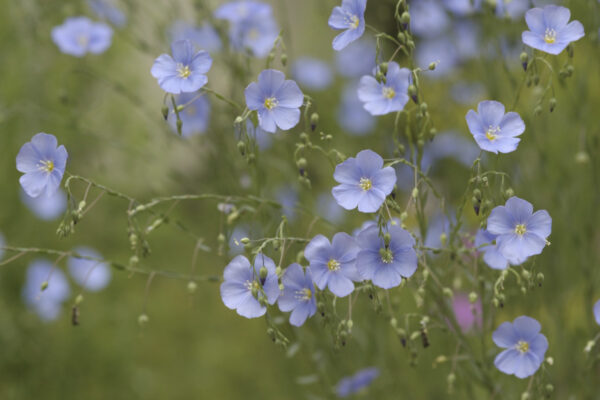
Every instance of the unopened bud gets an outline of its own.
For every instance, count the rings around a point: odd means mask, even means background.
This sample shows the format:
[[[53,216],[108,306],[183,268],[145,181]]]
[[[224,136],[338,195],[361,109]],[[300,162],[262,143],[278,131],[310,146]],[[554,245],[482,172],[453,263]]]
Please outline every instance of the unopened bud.
[[[434,71],[437,65],[437,63],[435,62],[431,62],[428,67],[428,68],[430,71]]]
[[[419,193],[419,191],[417,187],[416,187],[414,188],[413,188],[412,192],[411,196],[412,194],[413,199],[416,199],[418,197]]]
[[[410,22],[410,14],[406,11],[404,12],[403,12],[400,18],[400,22],[405,25],[408,25]]]
[[[163,106],[161,109],[161,113],[164,119],[167,120],[168,118],[169,112],[169,108],[167,106]]]
[[[586,151],[580,151],[576,153],[575,158],[575,162],[579,164],[585,164],[589,163],[590,158]]]
[[[453,298],[453,293],[451,289],[447,287],[444,287],[442,291],[444,296],[445,296],[449,298]]]
[[[138,320],[138,324],[141,326],[143,326],[148,323],[149,319],[149,318],[145,313],[140,315],[139,314]]]
[[[310,120],[311,128],[312,131],[314,132],[319,122],[319,114],[317,113],[312,113]]]
[[[477,293],[473,292],[470,292],[469,295],[469,301],[472,305],[473,304],[477,301],[478,297]]]
[[[557,102],[556,98],[551,98],[549,101],[549,108],[550,112],[553,112],[556,106]]]
[[[287,61],[288,59],[287,54],[283,53],[282,55],[281,53],[280,60],[282,65],[285,66],[287,65]]]
[[[180,136],[182,133],[182,129],[183,123],[181,119],[178,119],[176,122],[177,131]]]
[[[75,305],[78,305],[82,303],[84,299],[83,295],[82,294],[78,294],[75,299]]]
[[[188,293],[192,294],[195,293],[195,292],[197,288],[197,284],[193,281],[189,281],[187,285],[187,289]]]
[[[524,70],[526,71],[527,69],[528,61],[529,57],[527,53],[526,52],[522,52],[520,55],[520,60]]]
[[[241,141],[240,140],[237,144],[238,151],[239,151],[242,156],[245,155],[246,151],[246,146],[245,142]]]
[[[47,289],[49,284],[48,281],[43,281],[40,287],[40,289],[42,292],[46,290]]]
[[[259,271],[259,276],[261,280],[262,281],[263,281],[267,278],[268,272],[267,268],[264,266],[262,266]]]
[[[416,103],[418,103],[417,90],[416,86],[412,84],[411,84],[408,89],[408,93],[412,100]]]

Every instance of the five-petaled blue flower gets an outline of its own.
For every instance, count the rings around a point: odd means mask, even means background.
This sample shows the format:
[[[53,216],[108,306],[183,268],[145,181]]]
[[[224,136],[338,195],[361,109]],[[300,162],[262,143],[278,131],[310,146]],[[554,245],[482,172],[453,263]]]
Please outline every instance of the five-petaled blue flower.
[[[375,286],[388,289],[398,286],[401,282],[403,277],[407,278],[413,275],[417,267],[417,256],[414,249],[415,241],[409,232],[394,224],[389,224],[383,237],[379,235],[379,226],[372,226],[362,231],[358,236],[357,241],[362,250],[358,253],[356,265],[361,277],[365,280],[371,280]]]
[[[598,300],[595,304],[593,308],[593,310],[596,322],[600,325],[600,300]]]
[[[224,281],[220,287],[221,296],[224,303],[228,308],[236,310],[239,315],[248,318],[256,318],[266,314],[266,306],[261,303],[274,304],[280,293],[277,275],[275,271],[276,267],[272,259],[259,253],[255,258],[253,267],[246,257],[240,255],[235,257],[226,267],[224,271]],[[262,271],[267,271],[265,275]]]
[[[553,5],[549,5],[542,8],[533,8],[526,12],[525,17],[528,26],[530,30],[522,32],[522,39],[523,43],[531,47],[553,55],[560,54],[570,43],[581,39],[584,35],[584,29],[582,24],[578,21],[573,21],[569,23],[570,15],[570,10],[567,8]]]
[[[207,83],[208,79],[206,75],[212,64],[212,59],[207,51],[200,51],[195,53],[191,41],[187,40],[179,40],[172,43],[171,47],[172,51],[172,55],[164,54],[160,55],[155,61],[151,69],[152,76],[156,78],[161,88],[168,93],[177,94],[184,92],[194,92],[200,89]]]
[[[338,397],[347,397],[362,390],[371,384],[373,380],[377,378],[380,373],[378,368],[374,367],[370,367],[361,370],[351,376],[343,378],[339,381],[336,387],[336,393]]]
[[[476,234],[474,243],[479,251],[483,252],[483,260],[490,268],[498,270],[503,270],[508,267],[509,263],[505,256],[500,251],[497,244],[491,243],[496,240],[496,236],[481,228]]]
[[[306,247],[304,253],[305,258],[309,261],[313,280],[316,286],[322,291],[326,286],[334,294],[339,297],[344,297],[350,294],[354,289],[353,281],[360,281],[360,277],[356,269],[356,257],[359,249],[354,238],[344,232],[336,233],[331,242],[323,235],[318,235],[314,237]]]
[[[42,196],[34,198],[29,196],[22,190],[20,190],[22,202],[39,218],[46,221],[55,220],[63,214],[67,208],[67,196],[65,192],[59,188],[59,189],[49,196]]]
[[[379,82],[373,76],[367,75],[361,78],[358,90],[358,97],[364,104],[364,108],[373,115],[383,115],[392,112],[401,111],[409,100],[408,89],[411,79],[411,71],[405,68],[400,68],[398,64],[394,62],[389,62],[385,81]]]
[[[100,254],[91,248],[85,247],[79,247],[74,249],[77,254],[84,257],[88,257],[93,259],[74,257],[69,257],[67,263],[68,269],[72,277],[80,286],[89,291],[94,292],[99,291],[105,288],[111,280],[112,274],[110,267],[106,262],[100,261],[102,258]]]
[[[335,51],[339,51],[343,49],[349,44],[362,36],[365,30],[365,23],[364,16],[367,0],[342,0],[342,5],[334,7],[328,21],[329,26],[336,30],[346,30],[334,38],[332,45]]]
[[[517,197],[510,197],[504,206],[495,207],[491,212],[487,221],[487,229],[491,234],[496,235],[496,243],[500,252],[506,258],[517,264],[522,263],[527,257],[540,254],[546,245],[546,238],[551,234],[552,219],[546,210],[540,210],[534,213],[532,204]]]
[[[62,25],[54,27],[51,33],[52,39],[59,48],[61,52],[78,57],[81,57],[88,52],[95,54],[100,54],[107,50],[111,44],[113,31],[111,27],[103,23],[96,23],[86,17],[73,17],[66,19]]]
[[[259,75],[258,82],[253,82],[248,85],[245,91],[246,104],[250,110],[256,110],[258,114],[259,125],[264,130],[268,132],[274,133],[278,127],[282,130],[289,130],[298,124],[300,117],[300,107],[303,103],[304,96],[297,84],[291,80],[285,80],[285,76],[282,72],[271,69],[267,69],[262,71]]]
[[[525,316],[521,316],[515,319],[513,323],[505,322],[500,325],[493,334],[492,338],[495,344],[500,347],[506,349],[496,356],[494,363],[501,372],[523,379],[534,374],[543,362],[545,353],[548,347],[548,342],[545,336],[540,333],[541,327],[538,321],[532,318]]]
[[[478,104],[478,111],[469,110],[465,117],[470,131],[478,145],[483,150],[495,153],[508,153],[516,150],[518,144],[521,140],[516,137],[522,134],[525,129],[525,125],[518,113],[514,112],[505,113],[505,109],[504,105],[496,101],[483,101]]]
[[[387,167],[383,168],[383,159],[376,153],[370,150],[363,150],[357,154],[356,158],[349,158],[335,167],[334,178],[340,185],[336,186],[332,189],[332,193],[339,205],[346,209],[350,210],[358,207],[358,211],[366,213],[376,212],[384,202],[386,197],[391,193],[396,182],[396,175],[395,170],[391,167]]]
[[[56,136],[44,133],[37,133],[30,141],[22,146],[16,158],[16,166],[17,170],[24,173],[19,180],[22,187],[26,194],[34,198],[44,194],[48,197],[52,195],[59,187],[65,170],[68,154],[63,145],[58,146]]]
[[[293,262],[285,271],[281,280],[284,287],[283,291],[278,299],[278,304],[281,311],[286,312],[292,311],[289,320],[291,325],[298,326],[303,325],[306,319],[314,315],[317,309],[315,295],[315,290],[312,279],[310,268],[307,268],[305,273],[299,264]]]
[[[119,28],[122,28],[127,22],[127,17],[120,9],[115,6],[111,0],[88,0],[87,2],[91,9],[96,14],[98,18],[107,20],[109,22]]]

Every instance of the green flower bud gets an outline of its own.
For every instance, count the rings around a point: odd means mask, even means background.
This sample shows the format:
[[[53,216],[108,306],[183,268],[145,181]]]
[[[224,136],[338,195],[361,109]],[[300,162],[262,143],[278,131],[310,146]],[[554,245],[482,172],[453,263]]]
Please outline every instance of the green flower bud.
[[[144,313],[140,315],[139,314],[138,320],[138,324],[141,326],[143,326],[148,323],[149,319],[149,317]]]
[[[553,112],[556,106],[557,102],[556,97],[555,99],[554,97],[549,100],[549,108],[550,112]]]
[[[40,287],[40,289],[42,292],[46,290],[47,289],[49,284],[48,281],[43,281]]]
[[[267,278],[268,272],[267,268],[264,266],[262,266],[259,270],[259,276],[261,280],[262,281],[263,281]]]
[[[584,151],[580,151],[576,153],[575,158],[575,162],[578,164],[585,165],[583,164],[588,164],[590,159],[588,153]]]
[[[285,66],[287,65],[287,61],[288,59],[287,54],[283,53],[282,55],[281,53],[280,60],[282,65]]]
[[[78,305],[82,303],[84,299],[83,295],[82,294],[78,294],[75,299],[75,305]]]
[[[403,12],[400,18],[400,22],[405,25],[408,25],[410,22],[410,16],[409,12],[405,11],[406,12]]]
[[[187,289],[188,293],[193,294],[197,289],[197,284],[193,281],[189,281],[187,285]]]
[[[161,109],[161,113],[164,119],[167,120],[168,118],[169,112],[169,108],[167,106],[163,106]]]
[[[430,71],[434,71],[437,65],[437,63],[435,62],[431,62],[428,67],[428,68]]]
[[[442,291],[444,296],[445,296],[449,298],[453,298],[453,293],[451,289],[447,287],[444,287]]]
[[[242,141],[238,141],[237,146],[238,150],[242,156],[244,156],[246,152],[246,146],[245,142]]]
[[[314,132],[318,124],[319,120],[319,114],[317,113],[312,113],[310,121],[311,126],[311,130]]]
[[[182,133],[182,129],[183,123],[181,119],[177,119],[176,124],[178,134],[181,135]]]
[[[473,292],[470,292],[469,295],[469,301],[472,305],[473,304],[477,301],[478,297],[477,293]]]

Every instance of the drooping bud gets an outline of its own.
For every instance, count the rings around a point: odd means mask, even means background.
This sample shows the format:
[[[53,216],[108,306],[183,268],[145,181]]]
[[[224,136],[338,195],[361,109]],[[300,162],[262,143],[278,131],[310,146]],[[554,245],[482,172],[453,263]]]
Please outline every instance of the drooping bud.
[[[43,281],[40,287],[40,291],[42,291],[42,292],[46,290],[47,289],[49,284],[48,281]]]
[[[553,97],[549,101],[549,108],[550,112],[553,112],[555,108],[557,103],[557,99]]]
[[[242,156],[244,156],[246,152],[246,146],[245,142],[242,141],[238,141],[237,146],[238,150]]]
[[[472,305],[473,304],[477,301],[478,297],[477,293],[473,292],[470,292],[469,295],[469,301]]]
[[[410,15],[408,11],[406,11],[401,14],[400,21],[404,29],[406,30],[410,22]]]
[[[435,62],[431,62],[428,67],[428,68],[430,71],[434,71],[437,65],[437,63]]]
[[[262,266],[259,271],[259,276],[261,281],[262,281],[266,280],[268,273],[268,271],[266,267],[264,266]]]
[[[168,118],[169,112],[169,108],[167,106],[163,106],[161,109],[161,113],[164,119],[167,120]]]
[[[187,285],[187,289],[188,293],[192,294],[195,293],[195,292],[197,288],[197,284],[193,281],[189,281]]]
[[[182,135],[182,129],[183,123],[181,119],[177,119],[176,123],[177,131],[179,135]]]
[[[144,313],[140,315],[139,314],[138,320],[138,324],[141,326],[143,326],[148,323],[149,319],[149,317]]]
[[[408,93],[411,98],[415,104],[419,104],[418,103],[417,89],[415,85],[411,84],[408,89]]]
[[[522,52],[520,55],[520,59],[522,66],[525,72],[527,69],[529,57],[527,53],[526,52]]]
[[[314,132],[318,124],[319,120],[319,114],[315,112],[314,114],[313,112],[310,119],[311,129]]]

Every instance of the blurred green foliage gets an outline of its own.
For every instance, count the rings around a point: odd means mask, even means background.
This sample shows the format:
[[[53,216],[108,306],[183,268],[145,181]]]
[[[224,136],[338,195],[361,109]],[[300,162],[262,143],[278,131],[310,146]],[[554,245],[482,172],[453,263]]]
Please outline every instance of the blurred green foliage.
[[[173,20],[186,16],[201,22],[219,2],[122,1],[130,19],[125,30],[116,30],[112,46],[105,54],[78,59],[60,53],[50,38],[50,30],[69,16],[91,14],[83,1],[2,0],[0,18],[0,123],[2,127],[0,146],[0,229],[10,245],[68,250],[78,245],[92,245],[108,259],[126,263],[131,254],[127,237],[126,202],[105,195],[77,226],[75,235],[60,240],[55,233],[58,222],[41,222],[21,203],[14,159],[21,145],[39,131],[55,134],[69,152],[69,172],[91,178],[143,201],[159,196],[188,193],[253,194],[273,198],[277,189],[288,184],[299,190],[300,213],[289,233],[303,237],[357,228],[367,217],[347,211],[345,222],[338,229],[321,220],[312,225],[316,196],[332,187],[332,166],[316,152],[308,156],[311,189],[295,184],[294,144],[304,126],[276,136],[274,148],[258,155],[255,165],[248,165],[237,151],[232,121],[239,112],[214,98],[209,132],[186,141],[173,134],[160,115],[163,94],[149,72],[154,58],[169,49],[165,31]],[[488,398],[484,391],[458,372],[454,395],[447,392],[448,363],[431,367],[438,355],[453,356],[455,344],[446,329],[431,329],[428,349],[418,348],[416,367],[386,320],[375,313],[368,297],[361,294],[355,307],[353,336],[343,348],[335,350],[330,332],[321,328],[318,315],[300,330],[281,325],[292,342],[302,341],[298,352],[281,350],[270,342],[263,319],[244,320],[222,304],[217,283],[202,282],[193,296],[187,292],[187,281],[154,277],[146,295],[147,275],[114,271],[112,284],[102,292],[84,295],[78,327],[71,326],[69,302],[57,322],[44,323],[22,303],[21,294],[27,264],[36,257],[27,255],[0,269],[0,399],[288,399],[329,398],[338,379],[366,366],[378,366],[383,373],[363,397],[376,399],[409,398]],[[516,284],[507,281],[507,300],[486,329],[525,313],[539,320],[550,343],[547,355],[554,358],[554,366],[547,368],[547,381],[555,386],[555,399],[598,399],[599,365],[582,352],[587,342],[599,332],[590,308],[600,297],[600,127],[600,46],[598,35],[600,9],[596,1],[574,0],[564,2],[584,25],[588,36],[575,45],[574,77],[555,81],[557,108],[550,114],[546,98],[541,115],[533,115],[540,89],[524,87],[516,108],[528,126],[517,152],[487,159],[488,167],[512,174],[515,193],[553,216],[552,244],[535,262],[535,269],[546,275],[543,285],[522,296]],[[455,104],[448,95],[452,82],[480,82],[485,88],[485,97],[511,104],[523,75],[518,60],[481,57],[464,64],[452,78],[442,81],[422,80],[424,94],[438,132],[453,129],[470,139],[464,119],[469,106]],[[149,238],[152,254],[142,262],[143,268],[189,273],[196,236],[216,251],[218,235],[232,230],[217,211],[215,200],[180,202],[169,217],[182,223],[193,233],[189,236],[173,223],[165,224]],[[333,60],[327,17],[336,2],[317,0],[272,0],[279,24],[283,27],[290,62],[302,54]],[[331,146],[351,156],[364,147],[383,152],[388,146],[394,116],[381,117],[375,133],[365,137],[350,137],[334,121],[342,80],[338,80],[330,91],[311,94],[321,122],[317,130],[334,135]],[[252,60],[247,68],[244,57],[227,52],[216,55],[208,86],[243,104],[243,89],[264,66],[264,60]],[[495,398],[518,398],[529,382],[503,375],[492,367],[496,350],[489,329],[483,339],[469,337],[503,391]],[[432,171],[436,184],[454,203],[462,196],[469,171],[450,160]],[[510,23],[486,14],[475,19],[483,26],[481,39],[494,48],[501,32],[518,41],[525,21]],[[392,0],[371,0],[366,18],[369,24],[393,34]],[[241,219],[261,226],[255,237],[272,236],[279,222],[279,210],[266,207]],[[212,252],[199,252],[197,273],[219,276],[230,257]],[[399,314],[415,312],[415,301],[410,290],[399,290],[393,300]],[[459,268],[444,256],[435,260],[432,269]],[[466,281],[447,282],[463,292],[473,290]],[[240,176],[251,176],[254,187],[241,189]],[[567,55],[547,59],[558,71]],[[145,308],[150,321],[141,328],[136,321]],[[483,271],[488,283],[498,278],[496,271]],[[296,244],[290,251],[289,263],[302,247]],[[466,216],[476,228],[476,215],[469,209]],[[80,183],[73,188],[80,197],[86,186]]]

